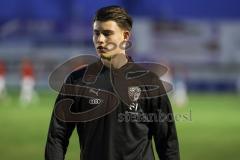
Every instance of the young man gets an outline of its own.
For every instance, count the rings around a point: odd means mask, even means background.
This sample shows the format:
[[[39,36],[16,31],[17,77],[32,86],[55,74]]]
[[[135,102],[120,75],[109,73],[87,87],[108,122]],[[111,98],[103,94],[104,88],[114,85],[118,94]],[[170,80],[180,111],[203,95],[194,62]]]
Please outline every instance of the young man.
[[[179,160],[179,153],[177,136],[174,121],[173,119],[167,119],[165,118],[173,113],[167,96],[162,85],[158,83],[158,76],[152,73],[147,76],[138,76],[136,71],[143,70],[143,68],[136,64],[127,56],[124,48],[129,40],[132,26],[132,20],[123,8],[116,6],[109,6],[98,10],[94,19],[93,28],[93,42],[100,59],[95,63],[89,65],[70,74],[65,83],[75,87],[70,95],[65,93],[67,89],[63,86],[55,104],[55,110],[52,115],[47,141],[45,153],[45,160],[63,160],[65,156],[72,131],[76,127],[78,132],[81,151],[80,160],[155,160],[152,145],[152,137],[154,138],[156,149],[161,160]],[[155,92],[143,84],[159,84],[159,90]],[[67,108],[68,100],[71,100],[71,107]],[[155,116],[153,121],[149,115]],[[80,115],[77,120],[76,115]]]
[[[28,104],[32,102],[34,96],[35,97],[36,97],[36,93],[34,87],[35,86],[34,71],[33,66],[30,60],[26,59],[23,59],[21,69],[22,79],[21,84],[20,101],[23,105]]]
[[[6,72],[6,69],[5,64],[0,58],[0,99],[2,99],[6,98],[7,93],[6,88],[6,77],[5,79],[6,75],[5,76]]]

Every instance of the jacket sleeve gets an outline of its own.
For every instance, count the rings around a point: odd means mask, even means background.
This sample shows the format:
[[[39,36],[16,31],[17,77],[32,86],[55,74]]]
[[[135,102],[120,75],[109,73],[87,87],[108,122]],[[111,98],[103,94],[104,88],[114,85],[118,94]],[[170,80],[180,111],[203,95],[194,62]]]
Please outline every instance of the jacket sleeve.
[[[46,145],[45,150],[45,160],[64,160],[67,149],[69,143],[69,139],[75,127],[75,123],[73,122],[65,122],[59,119],[55,116],[54,110],[53,110],[49,128]],[[73,99],[73,97],[67,96],[60,93],[59,94],[55,102],[54,109],[55,109],[57,103],[61,100],[68,98]],[[66,83],[70,83],[70,79],[68,79]]]
[[[160,89],[164,89],[164,92],[160,92],[159,94],[163,94],[159,96],[151,99],[151,106],[153,110],[153,112],[158,116],[157,121],[154,121],[152,125],[152,132],[155,143],[156,149],[160,160],[180,160],[179,147],[176,129],[174,119],[172,108],[169,99],[163,86],[161,81],[157,79],[159,85],[160,83]]]

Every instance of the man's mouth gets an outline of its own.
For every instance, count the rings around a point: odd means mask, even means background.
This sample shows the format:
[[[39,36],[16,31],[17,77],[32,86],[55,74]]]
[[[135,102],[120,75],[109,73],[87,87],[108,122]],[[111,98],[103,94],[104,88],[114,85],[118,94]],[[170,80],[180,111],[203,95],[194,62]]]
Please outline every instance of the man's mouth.
[[[105,53],[107,50],[108,49],[102,46],[98,46],[97,49],[100,53]]]

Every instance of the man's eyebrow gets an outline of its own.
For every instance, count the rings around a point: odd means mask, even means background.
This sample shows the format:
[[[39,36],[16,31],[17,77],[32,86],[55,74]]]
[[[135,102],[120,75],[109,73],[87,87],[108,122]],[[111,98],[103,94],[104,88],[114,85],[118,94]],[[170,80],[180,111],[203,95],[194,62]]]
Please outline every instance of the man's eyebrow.
[[[101,32],[105,32],[114,33],[114,31],[110,30],[104,30]]]
[[[114,31],[110,30],[100,30],[94,29],[94,32],[103,32],[114,33]]]

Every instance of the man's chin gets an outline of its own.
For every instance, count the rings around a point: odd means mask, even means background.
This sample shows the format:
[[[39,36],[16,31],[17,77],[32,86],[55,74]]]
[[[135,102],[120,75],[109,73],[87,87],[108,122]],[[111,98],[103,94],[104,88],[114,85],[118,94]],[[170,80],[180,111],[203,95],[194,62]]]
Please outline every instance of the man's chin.
[[[111,60],[112,55],[108,53],[101,53],[100,56],[102,59]]]

